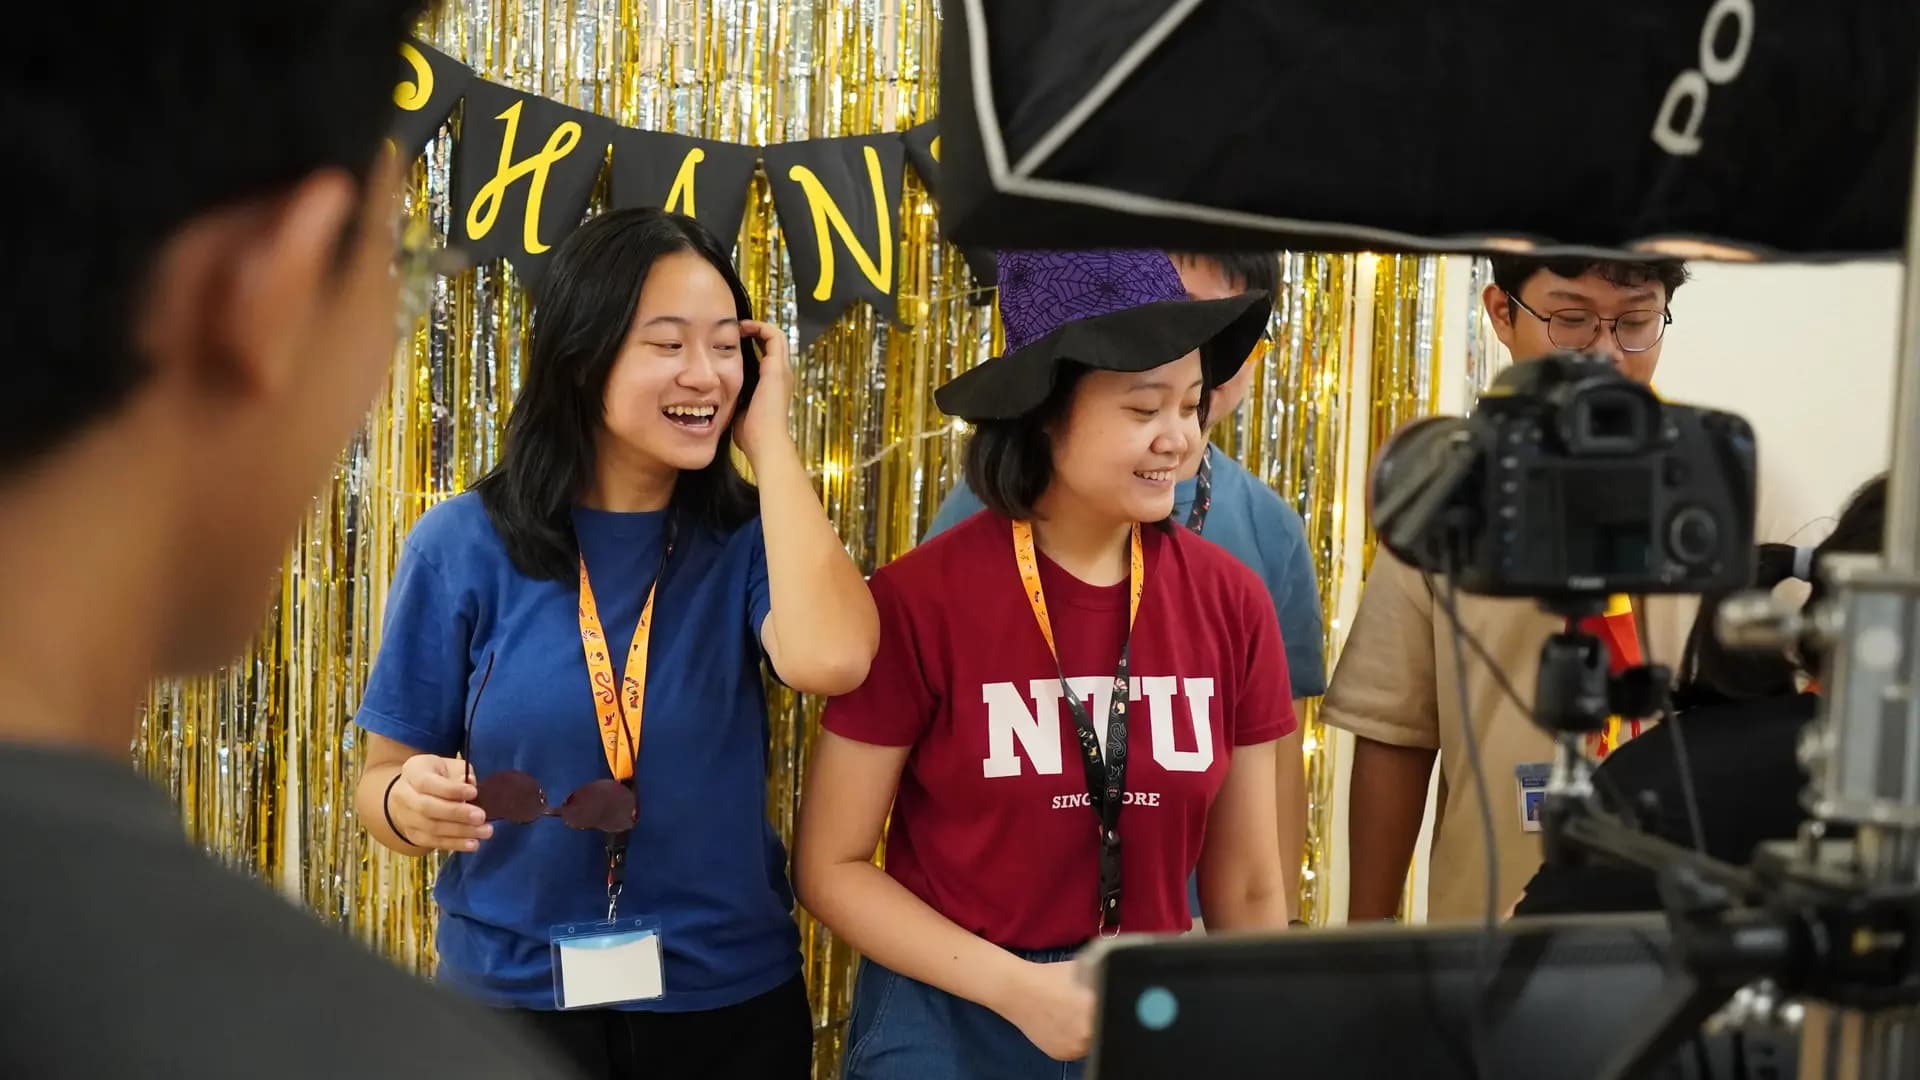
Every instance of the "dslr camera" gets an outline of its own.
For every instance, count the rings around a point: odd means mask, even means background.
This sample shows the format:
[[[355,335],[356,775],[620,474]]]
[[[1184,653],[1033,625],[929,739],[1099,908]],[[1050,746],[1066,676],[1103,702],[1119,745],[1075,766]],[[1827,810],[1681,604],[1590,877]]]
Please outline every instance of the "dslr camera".
[[[1751,425],[1731,413],[1663,403],[1651,390],[1622,376],[1603,358],[1567,353],[1515,364],[1499,375],[1469,417],[1425,418],[1406,427],[1384,448],[1371,477],[1370,501],[1377,535],[1392,553],[1419,569],[1451,576],[1461,591],[1552,600],[1611,594],[1706,593],[1745,587],[1753,574],[1756,449]]]

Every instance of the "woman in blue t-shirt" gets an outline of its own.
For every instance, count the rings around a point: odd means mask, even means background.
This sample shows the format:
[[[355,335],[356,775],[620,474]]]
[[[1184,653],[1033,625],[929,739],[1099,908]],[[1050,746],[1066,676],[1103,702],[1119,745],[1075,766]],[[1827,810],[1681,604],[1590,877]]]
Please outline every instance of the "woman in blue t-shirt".
[[[355,722],[367,732],[367,760],[355,807],[373,838],[401,853],[451,852],[437,882],[439,978],[485,1002],[518,1011],[592,1076],[804,1077],[813,1040],[783,849],[764,812],[768,728],[759,663],[764,655],[783,682],[806,693],[839,694],[861,683],[877,645],[877,614],[867,588],[825,515],[787,429],[792,375],[784,335],[756,320],[723,246],[695,220],[655,210],[623,210],[595,217],[558,247],[539,298],[529,358],[498,466],[471,490],[428,511],[407,539],[388,598],[383,642]],[[749,460],[759,488],[747,484],[730,459],[727,435]]]

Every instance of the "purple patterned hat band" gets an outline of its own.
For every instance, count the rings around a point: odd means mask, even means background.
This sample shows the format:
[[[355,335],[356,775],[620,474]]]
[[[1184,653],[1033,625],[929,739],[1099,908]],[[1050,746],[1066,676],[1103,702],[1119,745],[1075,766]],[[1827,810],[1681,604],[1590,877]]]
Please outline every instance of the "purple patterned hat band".
[[[1163,252],[1150,250],[1022,251],[1000,252],[998,290],[1006,353],[1017,352],[1067,323],[1157,302],[1189,300],[1172,262]]]

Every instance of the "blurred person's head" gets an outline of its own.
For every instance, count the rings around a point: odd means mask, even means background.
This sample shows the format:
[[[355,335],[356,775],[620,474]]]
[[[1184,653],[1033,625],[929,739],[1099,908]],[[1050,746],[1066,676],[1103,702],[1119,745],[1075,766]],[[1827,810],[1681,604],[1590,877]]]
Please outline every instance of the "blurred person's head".
[[[4,267],[6,359],[0,366],[0,682],[30,672],[50,687],[58,676],[33,649],[60,605],[90,608],[91,641],[65,641],[136,688],[154,674],[201,668],[228,659],[257,625],[286,543],[390,363],[396,328],[394,164],[384,158],[399,44],[421,6],[415,0],[211,1],[184,5],[120,5],[107,15],[83,5],[40,5],[33,47],[0,72],[0,115],[8,116],[14,190],[34,194],[12,217],[17,245]],[[77,73],[73,49],[93,66]]]
[[[1809,611],[1826,601],[1829,590],[1825,578],[1827,556],[1839,554],[1881,554],[1884,548],[1885,514],[1887,474],[1881,473],[1866,482],[1851,495],[1827,537],[1814,547],[1810,560],[1810,587],[1804,607]],[[1803,652],[1802,661],[1808,674],[1817,677],[1824,659],[1821,655]]]
[[[1703,596],[1676,672],[1673,705],[1678,709],[1737,701],[1761,699],[1797,692],[1797,669],[1793,661],[1781,653],[1732,649],[1721,643],[1715,629],[1721,605],[1730,593]],[[1755,554],[1755,574],[1750,588],[1770,591],[1795,577],[1796,549],[1791,545],[1772,543],[1759,545]]]
[[[1267,294],[1269,313],[1277,292],[1279,276],[1278,256],[1273,253],[1170,253],[1170,258],[1190,296],[1197,300],[1221,299],[1257,289]],[[1238,409],[1247,396],[1254,367],[1251,353],[1234,375],[1209,393],[1205,415],[1208,424],[1217,423]]]
[[[1677,707],[1764,698],[1796,691],[1800,675],[1817,676],[1823,657],[1803,654],[1798,661],[1778,652],[1736,650],[1721,644],[1714,627],[1724,595],[1704,598],[1687,643],[1674,698]],[[1769,591],[1790,580],[1806,580],[1811,584],[1804,606],[1809,610],[1824,600],[1828,588],[1822,579],[1823,559],[1834,554],[1878,554],[1883,550],[1886,474],[1882,473],[1866,482],[1851,495],[1827,538],[1807,552],[1787,544],[1767,543],[1758,547],[1753,588]]]
[[[1597,260],[1575,257],[1546,258],[1508,255],[1492,257],[1493,282],[1483,292],[1483,302],[1497,336],[1517,362],[1569,350],[1599,354],[1612,361],[1621,373],[1641,383],[1651,383],[1659,361],[1666,330],[1671,321],[1669,306],[1673,293],[1689,278],[1685,264],[1674,260],[1638,262]]]

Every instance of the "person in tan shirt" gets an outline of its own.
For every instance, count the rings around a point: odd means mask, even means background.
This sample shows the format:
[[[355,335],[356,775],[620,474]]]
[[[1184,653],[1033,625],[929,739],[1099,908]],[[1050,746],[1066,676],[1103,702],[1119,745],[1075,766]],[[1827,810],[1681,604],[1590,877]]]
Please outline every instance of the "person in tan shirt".
[[[1482,919],[1489,903],[1480,808],[1469,768],[1467,738],[1478,748],[1494,829],[1498,885],[1492,900],[1497,913],[1508,909],[1542,861],[1537,826],[1528,824],[1517,769],[1551,761],[1551,740],[1521,707],[1533,699],[1540,646],[1564,624],[1529,600],[1459,595],[1457,609],[1462,631],[1484,649],[1486,659],[1468,645],[1464,670],[1472,733],[1463,719],[1453,628],[1445,612],[1446,582],[1403,563],[1381,548],[1374,557],[1357,613],[1322,706],[1321,719],[1356,735],[1349,814],[1349,921],[1377,920],[1397,916],[1437,754],[1440,770],[1439,806],[1427,879],[1429,920]],[[1516,359],[1573,349],[1606,355],[1626,376],[1649,384],[1658,365],[1671,294],[1687,277],[1683,263],[1637,263],[1507,256],[1494,259],[1494,280],[1482,298],[1497,335]],[[1691,597],[1651,597],[1632,600],[1643,656],[1649,662],[1676,666],[1698,601]]]

